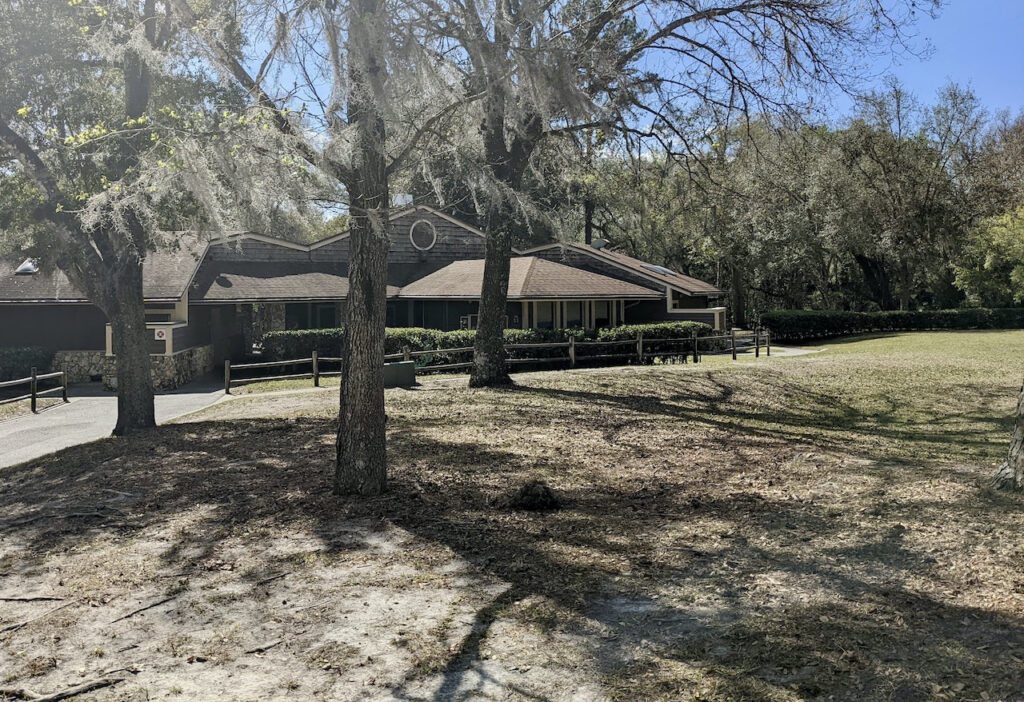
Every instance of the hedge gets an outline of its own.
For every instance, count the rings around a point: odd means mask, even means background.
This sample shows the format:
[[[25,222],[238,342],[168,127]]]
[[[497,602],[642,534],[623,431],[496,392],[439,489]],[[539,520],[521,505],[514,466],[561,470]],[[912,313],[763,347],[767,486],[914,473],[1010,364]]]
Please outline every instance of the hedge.
[[[769,330],[773,339],[780,341],[797,341],[865,333],[903,331],[954,329],[1007,329],[1024,328],[1024,308],[967,308],[947,310],[860,312],[789,310],[761,313],[760,324]]]
[[[622,340],[635,339],[638,332],[643,332],[645,339],[689,338],[695,330],[701,337],[713,333],[709,325],[696,322],[672,322],[660,324],[628,325],[598,330],[570,329],[543,330],[539,329],[508,329],[503,333],[507,344],[563,342],[572,336],[577,339]],[[283,360],[308,357],[315,348],[321,357],[339,357],[344,328],[268,332],[262,339],[263,354],[269,360]],[[390,328],[385,330],[385,354],[400,353],[406,345],[412,351],[472,347],[475,337],[475,330],[442,331],[422,328]],[[565,349],[511,349],[508,355],[513,358],[529,358],[565,356]],[[430,354],[416,359],[422,365],[437,363],[450,363],[469,360],[468,354]]]
[[[39,373],[45,373],[49,371],[54,355],[54,351],[40,347],[11,347],[9,348],[0,348],[0,382],[28,377],[31,375],[31,368],[35,367]]]

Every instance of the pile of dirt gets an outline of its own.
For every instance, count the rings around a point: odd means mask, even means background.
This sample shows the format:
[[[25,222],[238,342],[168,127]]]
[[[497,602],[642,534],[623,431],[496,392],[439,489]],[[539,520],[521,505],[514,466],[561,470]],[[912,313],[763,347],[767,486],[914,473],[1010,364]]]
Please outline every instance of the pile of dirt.
[[[562,508],[562,501],[544,480],[531,480],[522,486],[513,494],[503,501],[504,506],[512,509],[528,511],[554,511]]]

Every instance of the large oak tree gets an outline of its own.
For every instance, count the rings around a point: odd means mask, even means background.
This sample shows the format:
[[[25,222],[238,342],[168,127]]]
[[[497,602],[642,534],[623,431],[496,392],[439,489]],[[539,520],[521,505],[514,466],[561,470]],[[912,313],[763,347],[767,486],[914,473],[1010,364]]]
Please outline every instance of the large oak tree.
[[[21,248],[38,256],[42,265],[56,266],[105,313],[112,328],[118,391],[118,414],[114,434],[121,435],[154,426],[154,409],[142,284],[142,264],[154,247],[174,244],[161,238],[156,229],[161,200],[175,189],[175,171],[168,165],[173,153],[166,117],[197,91],[197,83],[182,63],[171,58],[176,38],[166,3],[150,0],[93,3],[16,0],[0,5],[0,187],[21,196],[4,199],[4,236],[10,248]]]

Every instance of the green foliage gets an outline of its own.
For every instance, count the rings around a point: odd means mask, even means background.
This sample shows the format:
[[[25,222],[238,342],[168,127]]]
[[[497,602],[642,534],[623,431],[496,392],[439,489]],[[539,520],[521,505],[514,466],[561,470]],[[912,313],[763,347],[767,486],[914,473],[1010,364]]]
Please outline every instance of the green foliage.
[[[966,293],[972,301],[985,305],[1006,305],[1024,302],[1024,206],[1013,211],[999,216],[984,219],[970,230],[963,258],[955,264],[956,285]]]
[[[712,327],[704,323],[688,321],[674,322],[627,325],[598,330],[597,336],[599,340],[605,341],[635,339],[639,333],[643,333],[645,340],[689,338],[696,332],[698,336],[707,336],[713,333]]]
[[[647,340],[690,338],[695,330],[702,337],[714,333],[709,325],[696,322],[671,322],[658,324],[627,325],[599,330],[571,329],[508,329],[503,333],[507,345],[562,342],[572,337],[578,340],[597,339],[607,341],[636,339],[638,333],[642,332]],[[321,329],[278,331],[266,333],[262,339],[263,354],[269,360],[284,360],[308,357],[314,348],[322,358],[340,356],[344,328]],[[442,331],[422,328],[388,328],[385,333],[385,354],[401,353],[404,347],[417,351],[471,347],[475,339],[475,330]],[[565,349],[509,349],[509,358],[540,358],[565,356]],[[467,361],[470,357],[470,351],[451,354],[424,355],[416,359],[419,365],[426,365]],[[587,354],[581,350],[580,358]]]
[[[794,341],[841,336],[864,333],[948,329],[1009,329],[1024,328],[1024,308],[969,308],[946,310],[859,312],[790,310],[768,312],[761,315],[761,325],[770,330],[773,339],[781,341]]]
[[[37,347],[9,347],[0,349],[0,382],[29,377],[34,366],[39,373],[48,372],[52,362],[54,354],[53,350]]]

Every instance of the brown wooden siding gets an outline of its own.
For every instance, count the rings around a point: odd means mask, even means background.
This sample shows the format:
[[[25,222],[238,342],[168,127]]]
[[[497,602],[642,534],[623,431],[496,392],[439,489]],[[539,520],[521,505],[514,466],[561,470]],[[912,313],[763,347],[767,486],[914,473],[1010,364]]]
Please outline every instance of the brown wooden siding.
[[[104,350],[106,317],[96,306],[88,304],[35,304],[18,303],[0,306],[0,346],[6,347],[27,346],[38,346],[55,350]]]

